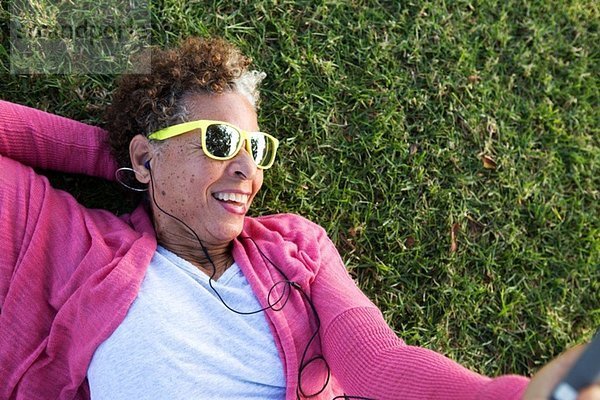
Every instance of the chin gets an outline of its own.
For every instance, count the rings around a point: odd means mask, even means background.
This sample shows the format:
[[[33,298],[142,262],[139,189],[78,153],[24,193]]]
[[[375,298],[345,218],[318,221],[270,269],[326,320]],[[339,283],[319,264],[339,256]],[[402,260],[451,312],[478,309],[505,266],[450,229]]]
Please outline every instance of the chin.
[[[224,240],[229,241],[231,241],[238,237],[241,233],[243,229],[243,221],[242,223],[236,224],[231,224],[227,226],[223,226],[223,231],[222,229],[219,236]]]

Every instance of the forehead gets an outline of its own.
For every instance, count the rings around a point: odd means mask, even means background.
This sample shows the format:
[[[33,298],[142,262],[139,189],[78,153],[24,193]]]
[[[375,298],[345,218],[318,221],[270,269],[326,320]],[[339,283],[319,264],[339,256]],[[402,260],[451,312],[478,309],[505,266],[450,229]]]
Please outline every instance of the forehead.
[[[196,120],[203,119],[223,121],[237,126],[243,129],[252,131],[258,129],[257,116],[256,111],[249,101],[243,95],[236,93],[222,93],[218,94],[196,93],[186,95],[183,99],[183,105],[189,113],[189,120]]]

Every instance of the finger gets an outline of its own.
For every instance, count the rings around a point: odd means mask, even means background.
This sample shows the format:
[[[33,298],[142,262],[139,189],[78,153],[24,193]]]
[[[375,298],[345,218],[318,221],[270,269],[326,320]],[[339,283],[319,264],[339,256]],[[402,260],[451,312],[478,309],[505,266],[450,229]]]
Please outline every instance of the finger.
[[[524,400],[539,400],[548,398],[555,387],[566,374],[572,365],[584,350],[585,346],[579,345],[570,349],[554,359],[534,375],[523,397]]]
[[[557,357],[551,364],[553,364],[553,368],[550,368],[551,372],[553,376],[561,376],[565,375],[581,355],[586,348],[586,344],[583,344],[575,346]]]
[[[600,400],[600,384],[597,384],[586,388],[580,392],[578,397],[577,400]]]
[[[572,347],[560,355],[558,358],[563,360],[561,361],[564,363],[573,363],[576,361],[586,348],[588,344],[584,343],[585,344],[579,344]]]

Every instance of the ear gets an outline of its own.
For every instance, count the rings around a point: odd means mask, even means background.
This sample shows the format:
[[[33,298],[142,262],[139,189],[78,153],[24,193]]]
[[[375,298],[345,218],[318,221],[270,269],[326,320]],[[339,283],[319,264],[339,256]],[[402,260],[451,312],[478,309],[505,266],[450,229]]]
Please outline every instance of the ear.
[[[152,158],[152,148],[147,138],[143,135],[139,134],[134,137],[130,142],[129,146],[130,160],[135,173],[136,179],[142,183],[150,183],[150,171],[145,167],[145,163]]]

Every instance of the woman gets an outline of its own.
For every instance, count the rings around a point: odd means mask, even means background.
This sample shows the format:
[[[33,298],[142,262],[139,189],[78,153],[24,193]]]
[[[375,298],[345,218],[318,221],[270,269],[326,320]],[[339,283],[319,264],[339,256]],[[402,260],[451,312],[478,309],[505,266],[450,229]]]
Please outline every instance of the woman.
[[[0,102],[0,168],[5,171],[0,178],[0,244],[2,252],[0,271],[0,398],[32,399],[207,398],[311,398],[434,399],[518,399],[523,395],[530,381],[519,376],[482,377],[429,350],[405,345],[386,324],[380,312],[355,285],[323,229],[293,214],[251,218],[245,216],[262,183],[264,171],[272,164],[278,140],[259,131],[256,112],[257,86],[263,75],[248,71],[250,61],[224,40],[189,39],[172,50],[153,52],[151,75],[129,75],[122,78],[107,116],[112,155],[107,151],[105,131],[17,105]],[[106,211],[84,209],[68,194],[51,188],[46,179],[35,174],[31,167],[42,167],[109,178],[116,176],[124,184],[128,173],[147,189],[146,200],[132,214],[119,218]],[[528,398],[545,398],[577,353],[577,349],[548,367],[529,385]]]

